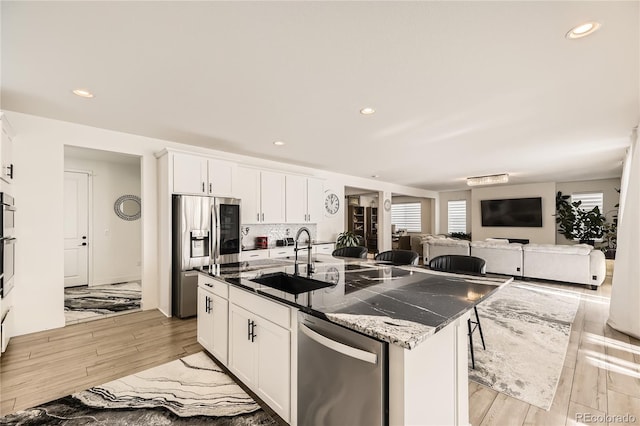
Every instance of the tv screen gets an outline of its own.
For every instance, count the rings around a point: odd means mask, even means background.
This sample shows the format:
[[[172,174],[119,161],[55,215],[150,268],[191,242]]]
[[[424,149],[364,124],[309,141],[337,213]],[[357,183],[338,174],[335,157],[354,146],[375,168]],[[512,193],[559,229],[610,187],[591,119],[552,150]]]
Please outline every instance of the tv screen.
[[[481,200],[481,216],[482,226],[489,227],[542,227],[542,200],[540,196],[533,198],[504,199],[498,200]]]

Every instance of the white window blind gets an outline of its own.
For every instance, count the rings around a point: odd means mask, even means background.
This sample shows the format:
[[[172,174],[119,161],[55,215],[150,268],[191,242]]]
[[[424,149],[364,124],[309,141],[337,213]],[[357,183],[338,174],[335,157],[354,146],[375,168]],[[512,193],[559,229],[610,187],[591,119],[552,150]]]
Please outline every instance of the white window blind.
[[[603,214],[603,193],[599,192],[597,193],[579,193],[571,195],[571,200],[573,204],[573,202],[582,201],[580,208],[582,210],[589,211],[597,206],[601,214]]]
[[[396,225],[396,229],[405,229],[409,232],[421,232],[421,203],[407,203],[405,204],[393,204],[391,211],[391,221],[393,225]]]
[[[457,232],[467,232],[466,225],[466,200],[460,200],[458,201],[448,201],[448,233]]]

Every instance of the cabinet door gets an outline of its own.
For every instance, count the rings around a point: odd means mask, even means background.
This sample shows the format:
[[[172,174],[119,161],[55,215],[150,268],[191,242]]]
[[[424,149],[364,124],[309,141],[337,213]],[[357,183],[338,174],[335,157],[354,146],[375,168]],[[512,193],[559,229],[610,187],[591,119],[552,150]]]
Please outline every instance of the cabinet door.
[[[255,361],[256,343],[252,342],[249,333],[249,323],[252,319],[252,315],[247,311],[230,302],[229,307],[229,362],[228,367],[241,381],[250,386],[254,382],[256,365]]]
[[[286,214],[286,223],[302,223],[307,222],[307,178],[305,177],[290,175],[285,176],[285,192]]]
[[[198,156],[182,154],[175,154],[173,160],[173,192],[183,194],[196,194],[200,195],[208,193],[207,182],[207,160]]]
[[[307,180],[307,205],[308,217],[307,221],[313,223],[318,223],[322,221],[324,216],[323,214],[324,208],[324,183],[321,179],[309,178]]]
[[[218,160],[208,160],[208,187],[209,195],[232,197],[234,196],[233,187],[235,164],[229,162]]]
[[[198,288],[197,304],[198,302],[197,311],[197,340],[208,352],[213,353],[214,351],[214,315],[210,308],[213,294],[201,288]]]
[[[250,224],[260,223],[260,171],[250,168],[238,167],[237,180],[237,187],[236,189],[237,195],[241,200],[241,220],[243,225]]]
[[[257,375],[255,384],[257,395],[262,399],[288,423],[290,415],[290,331],[268,321],[260,318],[255,329],[257,348]],[[307,367],[314,368],[312,365]]]
[[[210,294],[211,302],[210,302],[212,313],[212,348],[210,352],[220,361],[226,366],[228,363],[228,301],[214,294]]]
[[[11,183],[13,179],[12,148],[13,141],[7,131],[3,128],[2,130],[0,150],[0,178],[6,182]],[[5,120],[3,116],[3,127],[4,127]]]
[[[260,218],[263,223],[285,223],[285,174],[263,171],[261,173],[261,214]]]

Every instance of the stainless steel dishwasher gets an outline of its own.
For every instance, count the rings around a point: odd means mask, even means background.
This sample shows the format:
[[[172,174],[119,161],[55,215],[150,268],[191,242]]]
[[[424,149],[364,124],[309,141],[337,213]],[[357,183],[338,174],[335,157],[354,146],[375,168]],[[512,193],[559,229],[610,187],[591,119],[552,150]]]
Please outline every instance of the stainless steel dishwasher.
[[[303,426],[325,425],[329,426],[360,425],[388,425],[387,366],[387,344],[352,331],[327,321],[299,312],[298,317],[298,425]]]

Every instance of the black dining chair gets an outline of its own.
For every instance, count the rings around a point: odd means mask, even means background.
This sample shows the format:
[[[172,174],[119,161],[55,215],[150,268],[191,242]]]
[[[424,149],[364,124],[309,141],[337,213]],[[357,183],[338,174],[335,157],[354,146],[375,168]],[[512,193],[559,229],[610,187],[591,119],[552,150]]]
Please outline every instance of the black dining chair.
[[[417,265],[419,257],[419,255],[417,252],[409,250],[390,250],[379,253],[375,257],[375,261],[383,261],[388,262],[394,265]]]
[[[332,256],[337,257],[360,258],[366,258],[368,253],[368,248],[361,246],[352,246],[350,247],[343,247],[335,249],[332,253]]]
[[[444,255],[433,258],[428,264],[431,269],[445,272],[462,273],[485,274],[486,268],[486,263],[484,259],[472,256],[456,255]],[[475,369],[475,364],[473,344],[473,334],[477,328],[481,338],[483,349],[486,350],[484,338],[477,309],[474,304],[474,312],[476,320],[468,319],[468,335],[469,339],[472,364],[472,368]]]

